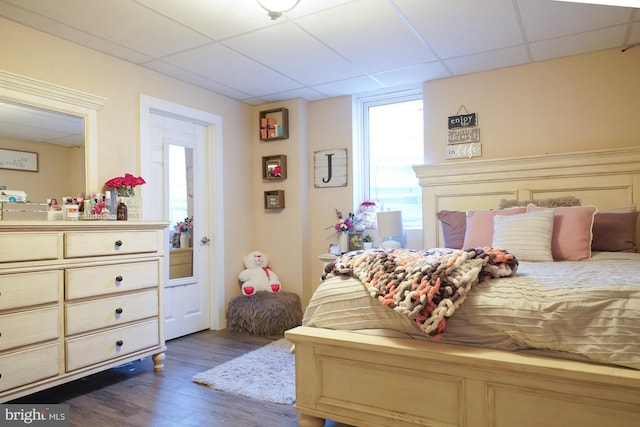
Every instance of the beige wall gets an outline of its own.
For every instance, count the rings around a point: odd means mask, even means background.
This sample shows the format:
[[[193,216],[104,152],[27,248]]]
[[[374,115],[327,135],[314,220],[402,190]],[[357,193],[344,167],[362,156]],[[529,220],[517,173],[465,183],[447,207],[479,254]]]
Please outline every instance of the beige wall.
[[[250,126],[252,110],[250,106],[156,73],[135,65],[30,29],[10,21],[0,18],[0,69],[105,97],[108,101],[98,112],[98,153],[99,157],[98,176],[100,183],[128,172],[138,176],[140,167],[139,150],[139,95],[143,94],[221,116],[223,120],[224,192],[224,203],[220,208],[224,210],[226,235],[225,256],[231,266],[225,273],[224,285],[228,299],[240,294],[237,276],[247,244],[253,238],[255,225],[251,222],[252,211],[256,206],[247,190],[251,184],[251,175],[246,170],[252,159],[251,130]],[[153,197],[154,189],[143,186],[140,193],[144,197]]]
[[[256,248],[270,255],[272,267],[282,280],[284,289],[300,293],[305,302],[317,284],[322,266],[317,258],[337,237],[329,227],[335,220],[334,208],[347,212],[358,206],[361,200],[353,200],[353,170],[349,168],[348,186],[338,188],[313,188],[313,151],[346,147],[351,160],[353,132],[352,97],[342,97],[309,103],[298,100],[253,107],[155,73],[134,65],[31,30],[0,18],[0,69],[107,97],[108,101],[98,114],[99,178],[103,181],[126,172],[139,173],[138,96],[144,94],[219,115],[223,118],[224,142],[224,173],[225,257],[228,268],[224,271],[227,300],[239,294],[237,275],[242,269],[242,256]],[[424,83],[426,157],[430,163],[443,161],[447,117],[456,113],[461,105],[478,114],[484,158],[492,158],[640,145],[640,128],[635,124],[640,114],[640,49],[631,49],[623,54],[616,50]],[[261,143],[258,137],[258,111],[282,106],[290,109],[290,139]],[[273,154],[286,154],[288,158],[288,179],[279,183],[263,183],[261,176],[261,157]],[[282,212],[264,212],[262,195],[266,189],[285,189],[286,207]],[[143,196],[153,196],[154,189],[143,188]]]
[[[468,111],[478,113],[483,158],[516,157],[526,155],[579,151],[640,145],[640,126],[636,125],[640,116],[640,49],[630,49],[623,54],[618,48],[600,52],[430,82],[424,83],[426,163],[443,162],[447,138],[447,117],[456,114],[462,104]]]
[[[254,108],[251,130],[252,157],[248,165],[251,176],[252,212],[252,223],[256,225],[253,235],[244,244],[246,254],[254,249],[264,252],[269,258],[270,267],[278,276],[285,291],[294,292],[302,296],[304,284],[309,276],[310,261],[309,250],[310,230],[308,226],[309,207],[308,192],[309,148],[307,122],[307,103],[300,99],[295,99],[275,104],[266,104]],[[289,112],[289,138],[281,140],[261,141],[259,137],[259,112],[281,107],[287,108]],[[287,179],[274,181],[265,181],[262,177],[262,156],[287,155]],[[284,190],[285,202],[285,209],[264,209],[264,191]]]
[[[428,163],[444,162],[444,152],[447,142],[447,117],[456,114],[462,104],[469,112],[478,112],[483,158],[498,158],[640,145],[640,128],[637,124],[640,117],[640,49],[631,49],[624,53],[617,49],[607,51],[428,82],[424,82],[425,138],[425,158]],[[304,296],[308,296],[317,285],[322,267],[316,256],[325,252],[329,243],[337,241],[337,235],[323,229],[334,221],[333,208],[340,208],[347,211],[358,206],[361,200],[352,200],[352,180],[350,175],[348,187],[333,189],[313,189],[313,183],[309,186],[311,213],[310,222],[312,249],[312,275],[309,279],[310,287],[305,288]],[[352,129],[351,96],[310,103],[309,111],[309,139],[311,152],[322,149],[347,147],[351,157]]]
[[[80,192],[84,192],[84,149],[80,147],[65,147],[51,144],[0,138],[0,148],[36,153],[38,157],[38,172],[9,170],[0,168],[0,185],[4,185],[10,190],[20,190],[26,192],[29,201],[42,202],[49,198],[57,198],[61,204],[63,196],[76,196]]]

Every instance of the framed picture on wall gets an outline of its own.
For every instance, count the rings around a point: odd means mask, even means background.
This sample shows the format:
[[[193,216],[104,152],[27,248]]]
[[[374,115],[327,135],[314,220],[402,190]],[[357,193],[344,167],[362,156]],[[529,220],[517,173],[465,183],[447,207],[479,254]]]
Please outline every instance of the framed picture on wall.
[[[337,187],[342,187],[347,186],[347,167],[348,163],[347,152],[347,148],[343,149],[337,149],[318,151],[314,152],[314,185],[316,188]]]
[[[36,172],[39,170],[38,163],[38,153],[32,152],[14,150],[4,149],[0,149],[0,169],[10,169],[23,171]]]
[[[277,190],[273,191],[264,191],[264,209],[283,209],[285,206],[284,194],[284,190]]]
[[[262,175],[264,180],[283,180],[287,178],[287,155],[274,155],[272,156],[266,156],[262,157]]]

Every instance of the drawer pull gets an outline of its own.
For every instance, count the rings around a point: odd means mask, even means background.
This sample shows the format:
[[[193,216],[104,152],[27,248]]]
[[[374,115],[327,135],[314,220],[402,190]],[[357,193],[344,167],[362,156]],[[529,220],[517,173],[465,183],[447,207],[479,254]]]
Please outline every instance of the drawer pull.
[[[121,347],[123,346],[123,340],[120,340],[116,341],[116,346]]]
[[[123,281],[123,277],[120,275],[115,278],[116,282],[121,282]]]
[[[119,309],[118,307],[115,311],[116,314],[121,314],[123,313],[123,309],[119,307]]]
[[[118,240],[115,242],[115,246],[117,247],[121,247],[123,244],[124,243],[120,240]]]

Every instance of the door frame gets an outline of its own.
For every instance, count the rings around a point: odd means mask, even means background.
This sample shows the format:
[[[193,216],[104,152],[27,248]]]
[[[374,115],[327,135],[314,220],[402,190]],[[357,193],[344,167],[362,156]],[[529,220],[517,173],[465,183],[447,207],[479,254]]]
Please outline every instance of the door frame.
[[[217,115],[141,94],[140,99],[140,164],[142,176],[151,176],[154,162],[162,154],[153,152],[151,137],[151,113],[158,113],[198,123],[206,127],[207,131],[205,152],[205,192],[207,196],[206,207],[210,244],[208,264],[208,277],[204,278],[207,284],[209,299],[209,329],[218,330],[226,327],[225,310],[224,243],[224,215],[223,210],[216,207],[222,206],[223,194],[223,138],[222,117]],[[159,218],[153,216],[151,207],[145,207],[145,197],[142,196],[143,206],[143,219],[164,220],[164,211]],[[168,279],[168,268],[164,268],[166,279]],[[141,189],[144,196],[144,185]],[[169,262],[165,259],[165,266]]]

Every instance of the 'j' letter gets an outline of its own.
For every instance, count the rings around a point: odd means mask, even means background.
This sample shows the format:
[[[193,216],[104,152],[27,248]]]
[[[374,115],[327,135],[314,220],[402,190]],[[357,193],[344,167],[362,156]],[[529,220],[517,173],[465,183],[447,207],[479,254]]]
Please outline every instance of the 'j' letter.
[[[323,178],[322,180],[324,183],[328,183],[331,180],[332,176],[332,156],[335,154],[333,153],[329,154],[326,154],[327,158],[327,168],[328,176],[327,178]]]

